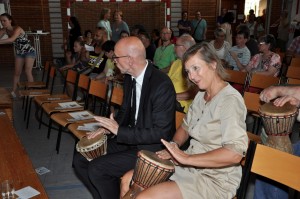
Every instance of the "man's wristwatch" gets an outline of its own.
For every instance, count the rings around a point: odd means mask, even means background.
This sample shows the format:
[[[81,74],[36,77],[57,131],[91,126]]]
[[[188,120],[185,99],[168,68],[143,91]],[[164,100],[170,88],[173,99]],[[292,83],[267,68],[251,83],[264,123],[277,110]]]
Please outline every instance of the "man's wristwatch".
[[[173,144],[177,145],[178,149],[180,147],[178,143],[172,140],[173,141],[168,142],[171,144]]]

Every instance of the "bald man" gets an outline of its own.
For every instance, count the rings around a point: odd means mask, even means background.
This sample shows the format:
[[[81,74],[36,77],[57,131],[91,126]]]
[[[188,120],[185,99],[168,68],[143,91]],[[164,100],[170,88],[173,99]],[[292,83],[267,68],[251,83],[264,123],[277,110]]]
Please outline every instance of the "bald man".
[[[153,67],[151,63],[146,60],[146,54],[144,45],[138,37],[128,37],[120,40],[116,43],[113,59],[120,71],[125,75],[124,84],[124,92],[123,103],[115,119],[111,114],[110,118],[100,117],[95,118],[103,128],[99,129],[88,136],[90,138],[102,133],[108,133],[113,136],[108,140],[107,154],[89,162],[80,154],[75,154],[74,161],[74,167],[79,177],[91,192],[95,199],[115,199],[119,198],[120,177],[128,171],[134,168],[137,157],[137,152],[140,150],[158,151],[163,148],[160,139],[165,139],[170,140],[175,132],[175,110],[176,94],[173,85],[167,75]],[[136,84],[136,103],[133,103],[132,85],[135,80]],[[135,113],[132,113],[132,104],[135,104]]]

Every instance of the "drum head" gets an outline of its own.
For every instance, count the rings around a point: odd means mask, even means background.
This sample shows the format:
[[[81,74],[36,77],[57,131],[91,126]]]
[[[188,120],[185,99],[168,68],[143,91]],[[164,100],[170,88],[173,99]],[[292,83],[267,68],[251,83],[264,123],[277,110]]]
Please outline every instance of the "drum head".
[[[289,104],[291,103],[286,103],[284,106],[280,107],[275,106],[271,101],[270,103],[266,103],[259,108],[259,113],[263,115],[278,116],[286,116],[294,114],[297,112],[297,107],[293,105]]]
[[[79,142],[78,141],[78,146],[81,148],[92,147],[94,145],[100,144],[100,146],[102,142],[103,143],[106,139],[106,135],[102,134],[97,135],[96,137],[89,139],[86,137],[81,138]]]
[[[154,153],[150,151],[142,150],[138,152],[138,156],[139,156],[145,159],[150,162],[155,163],[157,166],[168,169],[174,169],[174,164],[169,160],[165,160],[160,158]]]

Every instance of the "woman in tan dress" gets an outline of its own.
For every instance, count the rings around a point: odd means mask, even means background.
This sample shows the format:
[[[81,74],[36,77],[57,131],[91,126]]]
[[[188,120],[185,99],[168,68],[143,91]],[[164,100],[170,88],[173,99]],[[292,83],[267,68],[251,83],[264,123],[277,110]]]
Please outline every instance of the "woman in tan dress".
[[[226,75],[219,59],[215,54],[210,45],[205,42],[190,48],[185,54],[183,58],[183,64],[190,80],[199,87],[200,90],[196,96],[185,117],[182,124],[177,130],[173,138],[173,141],[169,143],[163,140],[162,141],[167,150],[157,152],[160,158],[167,159],[172,158],[179,163],[175,168],[175,173],[171,177],[171,181],[164,182],[149,188],[140,193],[136,198],[162,198],[179,199],[183,198],[187,199],[196,198],[233,198],[239,186],[242,174],[241,167],[239,163],[246,152],[248,144],[245,121],[246,113],[246,109],[243,98],[236,90],[223,80]],[[128,172],[122,180],[121,194],[124,194],[129,187],[124,185],[131,179]],[[184,152],[179,148],[188,140],[189,136],[192,138],[188,149]]]

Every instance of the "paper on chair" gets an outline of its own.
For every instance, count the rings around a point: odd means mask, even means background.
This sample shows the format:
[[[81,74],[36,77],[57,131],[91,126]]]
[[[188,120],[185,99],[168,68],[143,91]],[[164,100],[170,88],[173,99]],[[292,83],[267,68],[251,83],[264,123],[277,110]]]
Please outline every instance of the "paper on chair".
[[[73,112],[68,114],[73,118],[71,119],[66,119],[69,121],[77,121],[91,119],[95,117],[87,111],[80,111],[78,112]]]
[[[30,186],[27,186],[27,187],[20,189],[16,191],[15,192],[16,195],[21,199],[28,199],[40,194],[41,193]]]
[[[59,107],[54,108],[57,109],[65,109],[72,108],[76,108],[83,107],[81,105],[76,102],[65,102],[63,103],[58,103]]]
[[[102,126],[97,122],[93,122],[95,123],[87,123],[82,125],[84,126],[79,126],[78,125],[77,130],[86,131],[94,131],[100,128]]]

